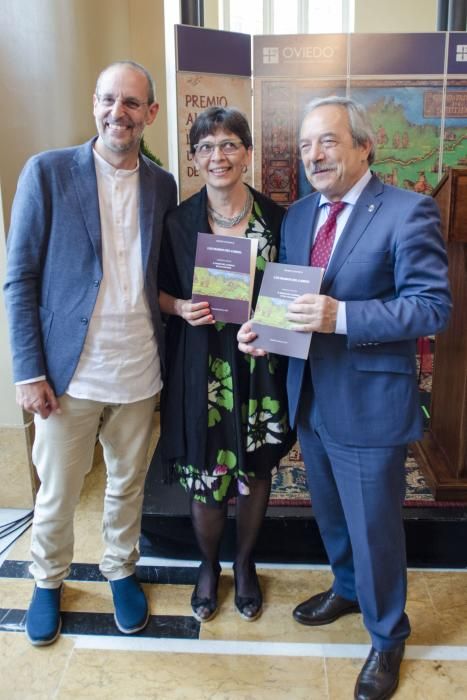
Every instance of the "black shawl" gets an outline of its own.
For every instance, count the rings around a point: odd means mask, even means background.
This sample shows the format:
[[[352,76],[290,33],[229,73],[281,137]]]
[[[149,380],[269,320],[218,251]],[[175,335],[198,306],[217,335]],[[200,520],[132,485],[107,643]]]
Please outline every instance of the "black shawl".
[[[167,369],[161,401],[161,435],[159,448],[162,460],[167,466],[186,454],[187,435],[186,422],[190,421],[190,441],[196,445],[197,464],[204,464],[208,416],[207,394],[208,350],[208,326],[192,327],[180,317],[170,316],[167,321],[166,336],[166,359]],[[192,285],[198,232],[211,232],[207,214],[207,192],[204,186],[201,191],[183,202],[167,216],[162,240],[159,273],[160,288],[177,298],[190,299],[192,294]],[[250,188],[260,207],[268,227],[273,233],[278,251],[281,223],[285,212],[283,208],[254,189]],[[254,305],[258,292],[256,287],[253,299]]]

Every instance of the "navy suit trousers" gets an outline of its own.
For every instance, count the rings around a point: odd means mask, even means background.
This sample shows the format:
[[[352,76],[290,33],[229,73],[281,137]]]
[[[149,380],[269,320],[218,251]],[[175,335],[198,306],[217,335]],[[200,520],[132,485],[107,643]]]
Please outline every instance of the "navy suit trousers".
[[[313,509],[334,575],[333,589],[339,595],[350,600],[359,600],[365,625],[371,636],[373,646],[380,651],[393,649],[409,636],[410,626],[405,610],[407,585],[405,538],[402,517],[402,508],[405,492],[405,470],[406,446],[375,448],[343,445],[332,439],[321,420],[310,380],[308,378],[302,391],[298,421],[298,436],[306,468]]]

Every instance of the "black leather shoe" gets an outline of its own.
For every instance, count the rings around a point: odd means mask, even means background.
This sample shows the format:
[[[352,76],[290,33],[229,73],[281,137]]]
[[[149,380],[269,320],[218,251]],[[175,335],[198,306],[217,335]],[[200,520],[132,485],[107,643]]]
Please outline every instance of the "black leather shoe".
[[[357,613],[361,611],[357,601],[348,600],[338,595],[332,589],[313,596],[296,607],[293,612],[294,619],[301,624],[313,626],[324,625],[331,623],[343,616],[352,613]]]
[[[387,700],[393,695],[397,688],[399,680],[399,671],[404,652],[405,645],[403,644],[393,650],[379,652],[372,647],[368,657],[358,677],[355,688],[354,695],[355,700]]]

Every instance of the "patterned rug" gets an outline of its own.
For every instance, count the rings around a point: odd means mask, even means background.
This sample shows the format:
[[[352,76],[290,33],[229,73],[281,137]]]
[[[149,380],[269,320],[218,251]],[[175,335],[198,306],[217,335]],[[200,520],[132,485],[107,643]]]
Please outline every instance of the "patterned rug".
[[[277,506],[310,506],[310,496],[308,491],[305,470],[298,443],[281,462],[279,469],[273,479],[270,505]],[[435,502],[434,498],[414,457],[410,453],[406,462],[406,499],[404,505],[408,507],[424,506],[447,505]]]

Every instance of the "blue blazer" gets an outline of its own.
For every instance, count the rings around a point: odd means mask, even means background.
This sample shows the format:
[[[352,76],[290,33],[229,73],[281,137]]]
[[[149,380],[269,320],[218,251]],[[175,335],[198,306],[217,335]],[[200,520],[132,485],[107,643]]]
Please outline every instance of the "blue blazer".
[[[388,446],[405,444],[422,437],[422,418],[418,393],[414,341],[419,337],[438,333],[446,326],[451,306],[445,247],[441,236],[438,207],[432,198],[383,184],[374,175],[356,203],[338,242],[323,280],[321,293],[346,302],[347,335],[313,333],[308,360],[289,359],[288,382],[290,421],[296,423],[306,364],[310,365],[314,394],[322,420],[331,437],[342,444],[364,446]],[[294,204],[289,210],[282,224],[280,262],[308,265],[320,195],[314,193]]]
[[[15,382],[45,375],[58,397],[64,393],[78,364],[102,278],[102,248],[97,183],[93,155],[94,139],[80,146],[42,153],[30,158],[21,174],[12,209],[11,224],[7,243],[8,259],[6,281],[4,288],[9,320]],[[176,205],[176,185],[172,176],[145,157],[140,156],[140,224],[143,270],[146,295],[151,313],[162,365],[164,361],[164,337],[158,298],[157,272],[163,220],[166,212]]]

